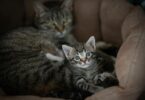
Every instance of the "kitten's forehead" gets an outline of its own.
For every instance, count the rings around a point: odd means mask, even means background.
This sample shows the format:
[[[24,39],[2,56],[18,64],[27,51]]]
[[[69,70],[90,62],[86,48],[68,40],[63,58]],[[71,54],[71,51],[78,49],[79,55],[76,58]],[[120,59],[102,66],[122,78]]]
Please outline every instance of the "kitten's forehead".
[[[76,47],[75,46],[76,51],[76,55],[80,57],[81,57],[81,58],[86,56],[86,51],[84,47],[85,46],[81,44],[79,45]]]
[[[87,53],[90,52],[92,53],[89,49],[84,46],[86,45],[80,44],[75,47],[76,51],[76,56],[79,56],[81,58],[85,58]]]
[[[89,51],[88,47],[87,49],[86,46],[83,44],[78,44],[75,48],[77,52],[82,53],[80,52],[85,52]]]
[[[75,48],[77,52],[81,52],[85,49],[83,44],[79,43],[81,44],[76,45]]]
[[[82,58],[85,57],[86,57],[86,51],[84,49],[82,52],[78,52],[77,55]]]

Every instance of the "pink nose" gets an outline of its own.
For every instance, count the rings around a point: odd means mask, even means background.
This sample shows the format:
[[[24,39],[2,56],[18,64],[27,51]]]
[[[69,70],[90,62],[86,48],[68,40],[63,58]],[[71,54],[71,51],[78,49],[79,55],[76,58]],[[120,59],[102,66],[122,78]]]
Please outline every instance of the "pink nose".
[[[80,60],[84,63],[86,63],[86,59],[82,59]]]

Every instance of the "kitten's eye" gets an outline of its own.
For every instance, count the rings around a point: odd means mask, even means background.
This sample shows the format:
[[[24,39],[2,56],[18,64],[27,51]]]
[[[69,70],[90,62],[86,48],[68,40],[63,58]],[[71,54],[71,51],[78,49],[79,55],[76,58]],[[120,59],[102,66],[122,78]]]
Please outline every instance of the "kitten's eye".
[[[53,23],[53,26],[56,27],[56,23]]]
[[[93,54],[90,52],[89,52],[85,55],[88,57],[89,57]]]
[[[62,23],[63,27],[63,29],[66,25],[66,21],[63,21],[63,25]]]
[[[59,30],[56,24],[57,23],[53,23],[54,28],[57,30]]]
[[[81,60],[80,59],[79,55],[78,57],[77,55],[74,59],[77,61]]]

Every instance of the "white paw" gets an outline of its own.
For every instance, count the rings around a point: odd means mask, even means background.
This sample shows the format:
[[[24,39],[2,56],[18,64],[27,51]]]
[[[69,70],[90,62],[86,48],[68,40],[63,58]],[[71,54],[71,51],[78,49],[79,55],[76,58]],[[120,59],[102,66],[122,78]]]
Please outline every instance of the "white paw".
[[[50,53],[46,53],[45,56],[46,54],[47,59],[54,61],[62,62],[64,59],[63,57],[56,56]]]

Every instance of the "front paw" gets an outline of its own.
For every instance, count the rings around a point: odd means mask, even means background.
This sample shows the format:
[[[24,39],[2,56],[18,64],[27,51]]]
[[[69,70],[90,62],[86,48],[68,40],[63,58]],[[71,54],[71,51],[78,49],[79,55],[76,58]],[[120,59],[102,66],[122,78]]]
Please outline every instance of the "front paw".
[[[94,84],[98,85],[101,84],[103,83],[101,82],[107,81],[105,80],[116,79],[115,76],[114,77],[111,73],[105,72],[100,74],[99,74],[95,76],[94,80]]]
[[[83,78],[79,80],[78,80],[76,84],[78,88],[86,91],[88,90],[88,84],[87,86],[86,82]]]
[[[101,82],[100,77],[100,75],[96,75],[93,80],[95,85],[96,85]]]
[[[103,88],[104,87],[108,87],[116,85],[118,85],[119,82],[118,82],[117,78],[107,77],[102,83]]]

